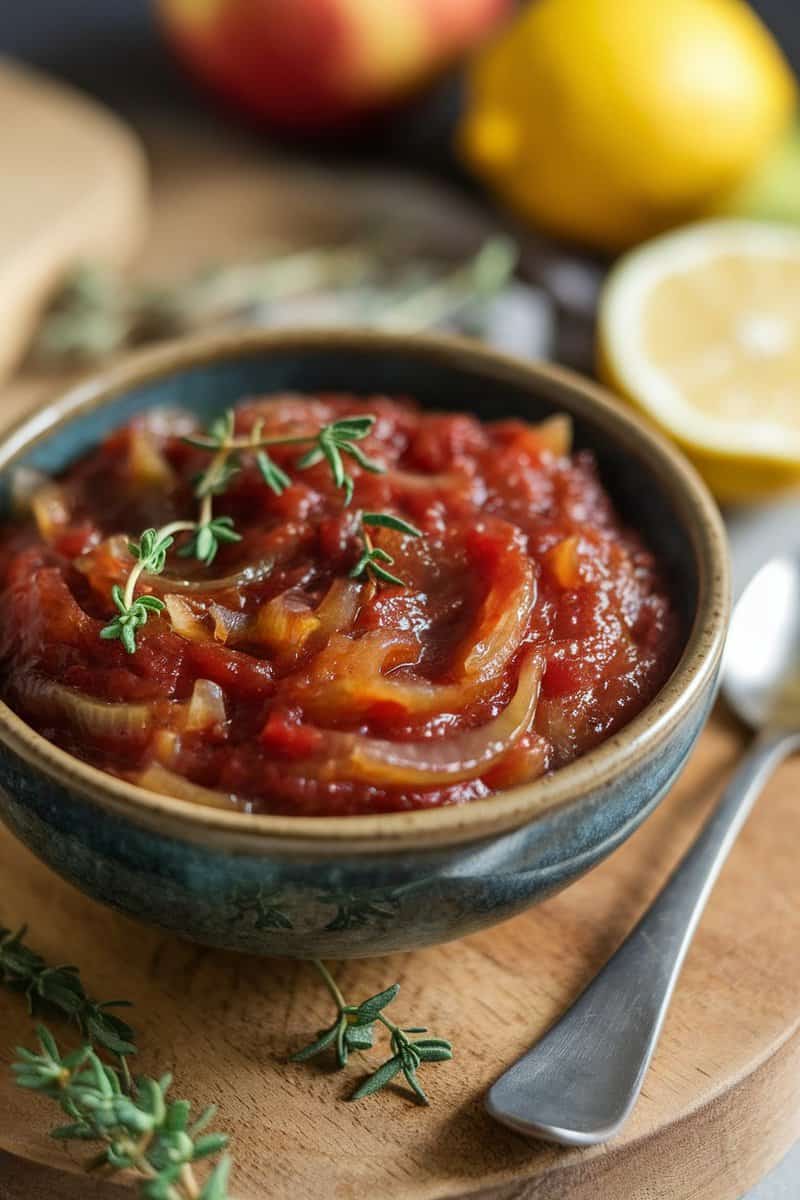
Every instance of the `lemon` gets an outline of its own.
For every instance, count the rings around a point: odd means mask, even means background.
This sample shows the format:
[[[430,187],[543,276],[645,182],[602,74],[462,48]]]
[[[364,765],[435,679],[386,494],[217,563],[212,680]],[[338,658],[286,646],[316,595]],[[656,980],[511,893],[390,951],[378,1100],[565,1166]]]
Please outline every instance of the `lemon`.
[[[731,189],[767,151],[790,121],[797,97],[793,76],[775,41],[744,0],[535,0],[478,55],[468,74],[466,111],[457,135],[463,158],[512,208],[550,232],[608,251],[623,248],[706,211],[716,195]]]
[[[800,481],[800,230],[791,226],[722,219],[698,223],[659,237],[622,257],[611,273],[600,297],[598,332],[599,371],[605,379],[681,445],[722,501],[751,500]]]

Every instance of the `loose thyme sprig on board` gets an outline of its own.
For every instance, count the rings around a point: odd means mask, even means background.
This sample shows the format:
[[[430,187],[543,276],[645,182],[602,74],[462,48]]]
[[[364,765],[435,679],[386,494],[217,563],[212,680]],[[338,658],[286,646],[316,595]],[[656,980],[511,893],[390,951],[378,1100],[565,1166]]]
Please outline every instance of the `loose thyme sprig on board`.
[[[70,965],[48,966],[45,960],[25,943],[26,926],[16,931],[0,927],[0,981],[11,989],[25,994],[30,1014],[47,1010],[58,1011],[76,1024],[81,1034],[89,1044],[101,1047],[117,1057],[126,1086],[130,1088],[131,1079],[126,1057],[136,1053],[135,1034],[130,1025],[109,1010],[113,1008],[130,1007],[130,1002],[123,1000],[98,1002],[87,994],[77,967]]]
[[[193,557],[210,567],[221,544],[242,540],[229,516],[213,516],[213,497],[223,494],[240,467],[242,452],[253,452],[264,483],[278,496],[292,483],[290,477],[270,458],[269,447],[311,444],[295,465],[300,472],[326,461],[336,487],[343,491],[345,507],[351,503],[355,483],[345,467],[344,456],[354,459],[364,470],[378,474],[386,468],[368,457],[356,443],[368,435],[377,418],[371,414],[346,417],[324,426],[315,434],[263,437],[263,421],[258,421],[248,435],[236,436],[234,411],[230,409],[212,423],[206,433],[184,438],[189,445],[212,454],[211,462],[196,480],[194,493],[200,504],[196,521],[176,521],[157,529],[144,530],[138,541],[128,542],[128,549],[136,561],[123,588],[114,584],[111,595],[118,613],[100,632],[101,639],[120,640],[128,653],[136,652],[136,631],[146,623],[150,614],[164,611],[165,603],[152,595],[136,596],[136,587],[143,574],[160,574],[166,566],[166,556],[179,532],[191,533],[190,539],[177,551],[180,556]],[[404,586],[403,581],[385,569],[394,562],[392,556],[372,542],[369,527],[387,527],[413,537],[421,536],[420,530],[392,514],[361,512],[357,521],[364,549],[349,577],[369,579],[375,587],[382,583]]]
[[[39,1054],[19,1046],[12,1068],[17,1084],[57,1101],[71,1122],[54,1129],[50,1135],[60,1140],[100,1141],[105,1148],[87,1164],[87,1171],[103,1167],[114,1170],[133,1169],[141,1173],[139,1196],[144,1200],[228,1200],[227,1183],[230,1166],[228,1155],[220,1158],[201,1186],[191,1164],[221,1152],[227,1143],[226,1135],[200,1133],[213,1117],[214,1107],[208,1108],[191,1125],[189,1101],[165,1099],[172,1077],[138,1077],[134,1086],[126,1059],[137,1051],[134,1030],[108,1009],[130,1005],[129,1001],[98,1002],[89,997],[74,965],[51,966],[25,943],[25,926],[16,932],[0,927],[0,983],[26,996],[30,1013],[47,1010],[61,1013],[76,1024],[85,1042],[73,1052],[62,1057],[51,1031],[38,1025]],[[101,1061],[96,1049],[103,1049],[118,1058],[118,1068]]]
[[[320,960],[312,960],[338,1009],[337,1017],[331,1025],[320,1032],[315,1040],[292,1056],[291,1061],[303,1063],[332,1046],[335,1050],[338,1068],[346,1066],[350,1051],[366,1051],[374,1045],[374,1023],[381,1023],[390,1033],[391,1056],[372,1072],[350,1096],[350,1100],[358,1100],[378,1092],[402,1072],[418,1103],[428,1104],[429,1100],[417,1077],[417,1071],[423,1063],[451,1060],[453,1056],[451,1043],[445,1039],[433,1037],[412,1039],[407,1035],[427,1033],[426,1028],[417,1026],[401,1028],[385,1015],[384,1010],[396,997],[399,991],[399,984],[395,984],[357,1005],[348,1004],[330,973]]]
[[[157,1080],[146,1076],[138,1078],[136,1097],[126,1094],[118,1071],[102,1061],[88,1044],[63,1057],[52,1034],[43,1026],[37,1026],[39,1053],[18,1046],[12,1068],[19,1086],[35,1091],[57,1102],[70,1121],[50,1131],[53,1139],[102,1143],[102,1149],[87,1165],[87,1169],[135,1170],[140,1174],[139,1196],[144,1200],[226,1200],[230,1158],[223,1154],[201,1186],[192,1164],[221,1152],[227,1144],[227,1135],[203,1131],[216,1114],[212,1105],[191,1122],[189,1101],[166,1098],[172,1079],[168,1073]]]
[[[87,1041],[72,1052],[63,1055],[51,1031],[37,1025],[38,1051],[18,1046],[12,1069],[18,1085],[57,1102],[69,1120],[50,1132],[57,1140],[101,1143],[101,1151],[85,1163],[86,1170],[135,1171],[139,1174],[138,1193],[141,1200],[230,1200],[227,1188],[231,1162],[224,1150],[229,1140],[225,1134],[204,1131],[216,1113],[210,1105],[192,1122],[188,1100],[167,1098],[172,1076],[138,1076],[134,1090],[125,1058],[136,1051],[133,1030],[106,1009],[126,1001],[100,1003],[88,998],[75,966],[51,967],[24,942],[25,928],[16,933],[0,928],[0,982],[27,996],[31,1011],[43,1003],[74,1020]],[[408,1036],[427,1033],[423,1027],[400,1027],[389,1019],[384,1011],[400,992],[398,983],[356,1005],[348,1004],[323,962],[312,960],[338,1009],[335,1021],[292,1059],[301,1063],[334,1046],[339,1067],[345,1067],[350,1053],[372,1048],[376,1023],[389,1030],[391,1055],[365,1078],[349,1099],[357,1100],[378,1092],[402,1072],[418,1103],[430,1103],[417,1075],[421,1064],[452,1059],[452,1045],[444,1038]],[[195,1175],[195,1165],[201,1160],[220,1155],[203,1182]],[[120,1070],[102,1061],[92,1043],[113,1053],[120,1059]]]

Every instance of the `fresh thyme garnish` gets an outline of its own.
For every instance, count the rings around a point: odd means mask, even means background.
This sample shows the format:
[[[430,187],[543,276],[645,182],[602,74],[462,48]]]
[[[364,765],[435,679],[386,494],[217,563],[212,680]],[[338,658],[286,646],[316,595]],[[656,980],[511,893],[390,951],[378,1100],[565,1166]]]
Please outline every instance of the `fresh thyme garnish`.
[[[321,1053],[329,1047],[334,1047],[338,1068],[346,1067],[350,1051],[366,1051],[374,1045],[374,1025],[380,1022],[390,1033],[391,1056],[368,1075],[351,1096],[350,1100],[358,1100],[378,1092],[402,1072],[418,1103],[428,1104],[429,1100],[417,1077],[417,1071],[423,1063],[450,1060],[453,1056],[450,1041],[433,1037],[412,1039],[407,1035],[427,1033],[424,1027],[400,1027],[385,1015],[384,1010],[396,997],[399,991],[398,983],[356,1005],[347,1004],[333,977],[321,961],[312,960],[337,1007],[337,1017],[330,1026],[319,1032],[317,1038],[292,1056],[291,1061],[304,1062]]]
[[[236,436],[234,411],[230,408],[210,425],[205,433],[184,438],[189,445],[212,454],[210,463],[195,481],[194,494],[200,505],[196,521],[175,521],[159,529],[144,530],[138,542],[130,541],[128,547],[136,562],[128,576],[124,590],[115,584],[111,595],[118,613],[100,632],[101,639],[120,640],[128,654],[136,651],[136,632],[146,623],[151,612],[160,613],[166,608],[163,600],[148,594],[136,596],[136,587],[143,574],[156,575],[164,571],[167,554],[179,532],[192,535],[178,551],[179,556],[194,558],[210,567],[221,544],[242,540],[235,528],[231,517],[213,515],[213,498],[224,493],[235,474],[241,469],[241,454],[254,452],[258,469],[266,485],[278,496],[291,484],[291,478],[270,458],[269,447],[311,444],[295,465],[300,472],[326,461],[336,487],[343,491],[345,508],[351,503],[355,486],[343,459],[348,456],[368,472],[381,473],[386,468],[366,455],[357,444],[368,435],[377,418],[371,414],[346,417],[324,426],[315,434],[263,437],[263,422],[257,422],[248,435]],[[373,544],[368,527],[386,527],[417,538],[422,532],[393,514],[359,513],[359,529],[364,549],[349,577],[370,579],[374,586],[381,582],[405,587],[404,582],[385,568],[394,564],[393,556]]]
[[[388,571],[383,564],[390,566],[394,564],[394,558],[389,553],[373,544],[368,527],[383,527],[393,529],[413,537],[421,537],[421,531],[407,522],[390,514],[362,512],[360,516],[361,533],[364,545],[364,549],[358,561],[350,573],[350,578],[355,579],[366,577],[370,579],[400,586],[405,586],[403,581]]]
[[[136,650],[135,632],[146,623],[151,612],[161,612],[165,606],[162,600],[149,595],[135,597],[135,589],[142,572],[157,574],[164,570],[167,552],[174,542],[174,535],[178,532],[196,530],[195,524],[190,522],[174,522],[159,529],[148,529],[143,532],[138,542],[128,541],[128,549],[136,562],[128,576],[124,590],[115,584],[112,588],[112,598],[119,614],[101,630],[100,637],[107,640],[119,639],[130,654]]]
[[[52,1138],[103,1143],[103,1148],[87,1165],[87,1169],[136,1170],[143,1178],[138,1191],[142,1200],[226,1200],[230,1158],[222,1155],[201,1187],[192,1164],[221,1152],[229,1141],[223,1133],[203,1132],[216,1113],[212,1105],[190,1123],[190,1102],[166,1099],[172,1079],[168,1073],[157,1080],[146,1076],[138,1078],[136,1097],[125,1093],[118,1071],[101,1061],[90,1045],[84,1045],[63,1057],[52,1034],[43,1026],[37,1026],[39,1054],[18,1046],[12,1068],[19,1086],[30,1089],[57,1102],[70,1121],[52,1130]]]
[[[375,421],[375,417],[370,415],[342,419],[320,430],[311,449],[297,461],[298,470],[310,468],[324,459],[328,462],[336,486],[343,489],[345,494],[345,506],[349,505],[353,494],[354,484],[343,463],[342,455],[347,454],[366,470],[373,473],[383,473],[384,467],[368,458],[355,443],[366,437]]]
[[[48,966],[43,958],[25,944],[26,926],[14,932],[0,926],[0,982],[26,996],[30,1014],[47,1010],[60,1012],[76,1024],[81,1034],[90,1044],[99,1046],[117,1057],[125,1084],[130,1088],[130,1075],[126,1058],[136,1053],[135,1034],[128,1024],[109,1010],[113,1008],[130,1007],[130,1002],[122,1000],[97,1002],[86,993],[77,967],[70,965]]]

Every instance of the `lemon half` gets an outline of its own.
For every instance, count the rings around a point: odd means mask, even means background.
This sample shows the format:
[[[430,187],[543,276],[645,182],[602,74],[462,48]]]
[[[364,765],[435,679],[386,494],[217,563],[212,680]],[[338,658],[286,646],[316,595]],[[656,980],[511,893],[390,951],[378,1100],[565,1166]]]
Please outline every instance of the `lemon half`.
[[[759,497],[800,482],[800,229],[746,221],[718,220],[696,224],[659,237],[622,258],[609,276],[599,303],[598,360],[601,376],[682,446],[720,499],[738,501]]]

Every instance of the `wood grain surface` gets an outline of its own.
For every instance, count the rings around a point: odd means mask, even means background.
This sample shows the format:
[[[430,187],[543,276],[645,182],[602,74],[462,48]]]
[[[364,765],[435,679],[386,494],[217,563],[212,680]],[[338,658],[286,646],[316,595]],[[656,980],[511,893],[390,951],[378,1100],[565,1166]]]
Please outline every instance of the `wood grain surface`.
[[[795,857],[800,825],[800,759],[783,767],[758,807],[715,891],[687,963],[639,1104],[622,1137],[607,1148],[572,1152],[530,1143],[493,1123],[482,1111],[482,1096],[496,1075],[554,1020],[612,951],[648,900],[714,800],[740,749],[738,730],[717,716],[678,786],[650,821],[603,866],[558,897],[507,924],[457,943],[392,958],[342,964],[336,972],[346,996],[360,999],[397,978],[402,986],[395,1008],[454,1040],[456,1059],[425,1071],[432,1108],[414,1106],[396,1089],[354,1106],[341,1101],[360,1076],[357,1062],[342,1075],[322,1065],[289,1065],[286,1057],[328,1019],[329,1004],[311,969],[301,963],[246,958],[189,945],[101,908],[61,882],[3,832],[0,836],[3,923],[31,921],[31,942],[52,961],[76,960],[95,995],[130,997],[146,1070],[174,1069],[181,1093],[220,1106],[220,1124],[232,1133],[237,1166],[234,1194],[241,1200],[332,1196],[355,1200],[387,1196],[417,1200],[473,1195],[520,1200],[735,1200],[775,1162],[800,1131],[800,878]],[[0,1148],[29,1161],[74,1170],[80,1161],[46,1139],[48,1105],[14,1088],[5,1069],[0,1074]],[[0,998],[0,1057],[8,1059],[8,1046],[30,1039],[30,1022],[18,998],[3,994]]]
[[[493,1123],[482,1111],[482,1096],[492,1080],[556,1018],[618,944],[695,832],[741,752],[742,733],[717,713],[677,787],[643,828],[606,863],[560,896],[498,928],[437,949],[334,967],[345,993],[357,1000],[397,979],[402,989],[394,1008],[454,1040],[457,1059],[425,1070],[432,1108],[420,1110],[395,1089],[355,1106],[341,1102],[360,1075],[356,1062],[342,1075],[322,1065],[292,1066],[286,1058],[329,1018],[329,1004],[311,969],[299,963],[251,959],[192,946],[97,906],[54,876],[0,830],[0,923],[29,922],[32,944],[54,962],[77,961],[94,995],[131,998],[144,1071],[175,1070],[177,1088],[197,1102],[220,1105],[219,1124],[231,1133],[236,1164],[232,1193],[239,1199],[440,1200],[471,1196],[498,1200],[735,1200],[775,1162],[800,1132],[800,881],[796,849],[800,835],[800,758],[783,766],[760,802],[715,890],[690,954],[638,1107],[622,1136],[608,1147],[573,1152],[530,1143]],[[403,197],[438,228],[458,225],[458,212],[437,193],[399,178],[348,176],[282,164],[248,141],[215,142],[163,129],[151,139],[156,201],[154,228],[140,271],[163,276],[196,267],[213,257],[252,256],[272,236],[361,224],[367,211]],[[48,1141],[49,1105],[12,1087],[6,1065],[11,1045],[31,1040],[31,1024],[18,997],[2,992],[0,1009],[0,1200],[122,1200],[118,1185],[74,1179],[82,1156]],[[66,382],[63,376],[29,372],[5,390],[2,421],[10,420]],[[479,224],[466,212],[461,233],[473,237]]]

